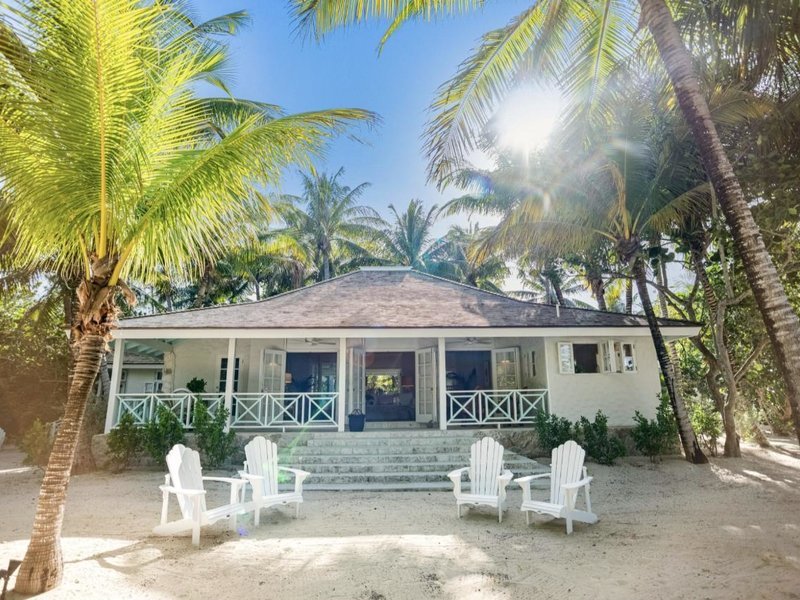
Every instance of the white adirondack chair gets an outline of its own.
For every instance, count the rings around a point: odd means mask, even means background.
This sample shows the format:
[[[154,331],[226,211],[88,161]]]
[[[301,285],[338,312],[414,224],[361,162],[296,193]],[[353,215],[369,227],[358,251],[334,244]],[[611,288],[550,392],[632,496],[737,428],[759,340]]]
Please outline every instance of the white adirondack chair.
[[[203,477],[201,467],[199,453],[178,443],[171,449],[166,458],[169,473],[165,478],[165,485],[159,486],[163,495],[161,523],[153,529],[153,534],[168,536],[180,534],[192,530],[192,544],[199,546],[200,528],[228,517],[231,530],[236,530],[236,516],[247,509],[239,500],[242,488],[247,482],[242,479],[219,477]],[[213,509],[208,509],[206,503],[204,481],[217,481],[231,484],[230,503]],[[183,518],[168,523],[169,495],[175,493]]]
[[[502,445],[490,437],[485,437],[471,445],[470,466],[455,470],[448,474],[454,485],[454,493],[456,500],[459,519],[462,514],[461,505],[485,505],[497,508],[499,521],[502,522],[503,511],[506,507],[506,488],[514,476],[511,471],[504,469],[503,460],[504,449]],[[462,492],[462,476],[465,472],[469,475],[470,487],[469,493]]]
[[[311,473],[302,470],[278,466],[278,451],[277,444],[260,436],[255,436],[245,447],[246,460],[244,464],[244,470],[239,472],[240,476],[249,482],[252,488],[252,498],[255,511],[255,524],[258,525],[260,520],[260,509],[272,506],[295,503],[295,519],[299,514],[299,507],[303,500],[302,492],[303,482]],[[292,473],[294,477],[294,492],[278,492],[278,476],[280,471]]]
[[[515,480],[523,488],[523,501],[520,509],[526,513],[526,523],[530,526],[530,513],[534,512],[566,519],[566,532],[570,535],[573,531],[573,520],[590,524],[598,522],[598,516],[592,512],[590,496],[590,483],[593,478],[588,476],[586,467],[584,466],[585,452],[575,441],[569,440],[552,451],[551,469],[550,473],[519,478]],[[531,481],[542,478],[551,478],[549,502],[531,500]],[[586,510],[576,510],[577,493],[583,487]]]

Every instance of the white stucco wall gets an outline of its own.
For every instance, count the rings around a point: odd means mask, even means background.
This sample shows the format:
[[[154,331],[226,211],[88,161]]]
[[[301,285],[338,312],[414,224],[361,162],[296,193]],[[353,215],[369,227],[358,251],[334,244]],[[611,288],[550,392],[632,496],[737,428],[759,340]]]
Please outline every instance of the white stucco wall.
[[[654,418],[660,390],[659,368],[652,340],[648,337],[624,338],[610,338],[616,341],[634,344],[638,370],[634,373],[599,373],[559,374],[558,342],[587,343],[598,343],[604,340],[587,337],[562,337],[545,339],[548,384],[550,399],[550,412],[574,421],[584,415],[591,420],[599,409],[608,417],[609,426],[632,426],[636,409],[648,418]]]
[[[174,388],[184,388],[187,382],[195,377],[205,379],[207,392],[214,392],[218,390],[219,380],[220,358],[227,357],[228,347],[228,340],[224,339],[208,340],[196,339],[175,341],[173,345],[175,358],[174,379]],[[240,391],[247,391],[246,385],[248,380],[250,357],[251,340],[237,340],[235,356],[239,359],[240,366],[239,385]]]
[[[125,393],[145,393],[145,384],[155,382],[157,372],[162,369],[148,368],[131,368],[125,367],[126,375]]]

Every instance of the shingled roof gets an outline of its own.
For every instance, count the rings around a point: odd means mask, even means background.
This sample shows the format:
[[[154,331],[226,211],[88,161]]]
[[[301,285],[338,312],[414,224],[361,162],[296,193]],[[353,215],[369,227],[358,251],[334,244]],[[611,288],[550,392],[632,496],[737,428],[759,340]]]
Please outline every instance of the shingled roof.
[[[406,268],[386,267],[382,268],[366,268],[261,301],[189,310],[120,320],[119,326],[124,329],[211,329],[246,328],[267,329],[388,328],[395,329],[418,328],[481,328],[596,327],[648,327],[645,319],[640,316],[586,309],[562,308],[558,311],[551,305],[532,303],[485,291]],[[695,325],[686,321],[661,319],[664,327],[685,327]]]

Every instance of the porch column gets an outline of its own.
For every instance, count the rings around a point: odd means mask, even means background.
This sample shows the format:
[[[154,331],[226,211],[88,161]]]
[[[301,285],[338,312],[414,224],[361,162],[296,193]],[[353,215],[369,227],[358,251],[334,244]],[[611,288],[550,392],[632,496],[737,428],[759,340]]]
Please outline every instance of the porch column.
[[[125,340],[121,339],[114,339],[114,349],[112,369],[109,388],[109,396],[107,406],[107,410],[104,431],[107,435],[114,426],[114,418],[116,413],[117,403],[117,396],[121,379],[121,374],[123,365]]]
[[[439,358],[437,368],[437,375],[438,381],[437,385],[438,393],[438,416],[440,430],[447,430],[447,424],[446,369],[446,353],[445,338],[439,336],[438,341],[438,349],[437,353]]]
[[[337,430],[341,432],[345,431],[345,423],[346,413],[345,409],[346,401],[346,359],[347,347],[346,338],[343,337],[339,339],[339,348],[337,358],[337,391],[338,395],[336,407],[337,411]]]
[[[235,358],[236,338],[229,338],[228,345],[225,386],[224,395],[224,404],[225,408],[228,412],[228,417],[226,427],[226,431],[230,429],[230,425],[232,418],[232,403],[234,387],[235,369]]]

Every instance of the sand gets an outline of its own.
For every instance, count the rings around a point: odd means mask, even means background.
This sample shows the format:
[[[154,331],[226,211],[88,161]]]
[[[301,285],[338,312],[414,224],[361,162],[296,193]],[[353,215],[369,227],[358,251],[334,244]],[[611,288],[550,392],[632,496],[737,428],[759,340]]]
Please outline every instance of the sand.
[[[192,547],[188,538],[157,538],[149,535],[160,514],[159,472],[135,471],[117,475],[101,473],[75,477],[70,488],[64,530],[65,577],[62,586],[40,598],[107,598],[132,599],[217,598],[387,599],[454,598],[508,599],[543,598],[800,598],[800,453],[797,446],[786,440],[771,451],[747,446],[742,460],[712,459],[711,466],[692,466],[674,457],[654,466],[644,459],[630,458],[613,467],[588,465],[595,480],[591,494],[601,522],[592,526],[577,524],[574,535],[566,537],[563,522],[539,516],[529,528],[519,508],[520,488],[511,489],[508,515],[500,525],[490,509],[472,509],[459,521],[452,495],[444,492],[392,493],[308,492],[297,521],[291,508],[270,509],[258,529],[242,520],[240,533],[230,533],[222,522],[203,531],[200,550]],[[8,448],[0,451],[0,565],[24,555],[41,473],[20,466],[20,453]],[[223,488],[211,497],[222,501],[227,493]]]

